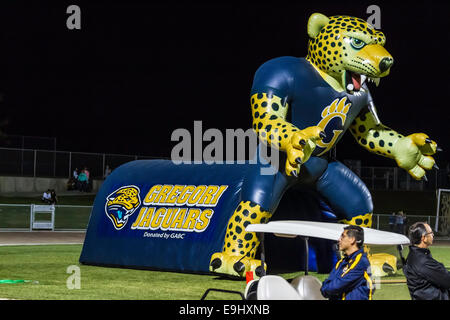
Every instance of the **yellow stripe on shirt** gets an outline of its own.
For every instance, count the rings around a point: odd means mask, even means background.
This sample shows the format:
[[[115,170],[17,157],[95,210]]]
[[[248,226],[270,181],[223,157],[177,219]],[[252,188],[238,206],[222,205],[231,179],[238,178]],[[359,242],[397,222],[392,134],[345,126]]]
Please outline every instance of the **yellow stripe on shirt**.
[[[371,279],[367,272],[365,270],[364,274],[364,278],[366,279],[369,289],[369,300],[372,300],[372,294],[373,288],[373,284]]]
[[[335,269],[337,270],[340,264],[342,263],[343,259],[340,259],[336,264]]]
[[[356,266],[359,262],[362,256],[362,253],[359,253],[356,257],[354,262],[352,264],[346,271],[342,273],[341,277],[343,277],[345,275],[350,271],[356,267]]]

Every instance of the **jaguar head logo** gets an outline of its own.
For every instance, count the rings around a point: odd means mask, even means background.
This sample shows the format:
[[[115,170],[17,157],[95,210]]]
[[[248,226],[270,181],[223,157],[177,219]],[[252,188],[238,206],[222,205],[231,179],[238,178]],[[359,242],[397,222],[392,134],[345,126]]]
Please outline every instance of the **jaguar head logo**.
[[[119,230],[123,228],[127,223],[129,218],[136,210],[141,204],[141,200],[139,195],[140,191],[138,187],[134,186],[125,186],[116,190],[109,195],[106,200],[105,208],[105,212],[114,225],[115,229]]]
[[[354,17],[340,15],[328,17],[319,13],[313,13],[308,21],[308,31],[309,39],[307,60],[327,75],[333,78],[345,90],[350,93],[359,92],[366,79],[373,82],[378,86],[381,78],[389,75],[391,66],[393,65],[394,60],[390,53],[384,48],[386,41],[386,37],[381,31],[377,30],[370,24],[362,19]]]

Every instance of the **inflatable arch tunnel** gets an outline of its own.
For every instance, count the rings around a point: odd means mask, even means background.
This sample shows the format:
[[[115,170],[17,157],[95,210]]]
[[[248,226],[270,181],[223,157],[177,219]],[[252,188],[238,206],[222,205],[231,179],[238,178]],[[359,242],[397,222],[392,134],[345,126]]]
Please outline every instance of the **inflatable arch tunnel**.
[[[95,199],[80,259],[81,264],[200,273],[209,273],[209,266],[211,255],[222,250],[224,238],[228,221],[242,198],[243,190],[247,181],[259,174],[259,164],[236,164],[230,165],[210,164],[175,164],[169,160],[137,160],[118,167],[104,182]],[[320,205],[320,200],[306,190],[288,189],[283,197],[272,219],[303,219],[321,221],[325,219],[333,219],[333,215]],[[304,249],[302,240],[278,239],[269,236],[266,240],[266,259],[269,268],[278,266],[285,269],[300,270],[304,267],[303,255]],[[310,270],[315,271],[329,272],[335,261],[335,255],[330,241],[317,239],[310,242]]]

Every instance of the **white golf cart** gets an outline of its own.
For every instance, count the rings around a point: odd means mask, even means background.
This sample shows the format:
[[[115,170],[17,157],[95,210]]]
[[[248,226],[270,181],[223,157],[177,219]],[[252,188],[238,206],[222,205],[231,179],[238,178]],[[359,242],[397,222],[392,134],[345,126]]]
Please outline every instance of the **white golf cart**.
[[[247,285],[244,294],[240,292],[227,290],[215,289],[211,288],[206,291],[200,300],[204,300],[210,291],[218,291],[239,294],[243,299],[250,300],[326,300],[321,294],[320,290],[321,286],[320,280],[315,277],[308,274],[308,238],[322,238],[337,241],[347,225],[336,223],[315,222],[307,221],[290,221],[273,221],[266,224],[251,224],[246,227],[246,231],[251,232],[256,232],[260,240],[261,256],[261,265],[264,266],[265,255],[264,244],[264,233],[272,233],[277,236],[290,238],[301,237],[305,242],[305,275],[296,277],[289,282],[280,276],[263,274],[258,280],[251,280]],[[368,228],[364,228],[364,244],[369,245],[376,245],[397,246],[403,264],[404,261],[402,254],[403,245],[410,244],[409,240],[405,235]]]

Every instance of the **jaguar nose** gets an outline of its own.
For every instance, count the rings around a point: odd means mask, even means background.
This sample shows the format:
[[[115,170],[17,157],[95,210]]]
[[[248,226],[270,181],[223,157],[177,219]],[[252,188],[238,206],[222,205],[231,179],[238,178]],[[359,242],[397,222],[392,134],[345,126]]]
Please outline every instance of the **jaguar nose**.
[[[381,72],[382,73],[383,73],[391,67],[394,61],[393,62],[393,58],[386,57],[382,59],[379,64],[379,68]]]

